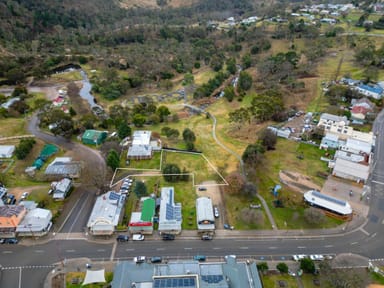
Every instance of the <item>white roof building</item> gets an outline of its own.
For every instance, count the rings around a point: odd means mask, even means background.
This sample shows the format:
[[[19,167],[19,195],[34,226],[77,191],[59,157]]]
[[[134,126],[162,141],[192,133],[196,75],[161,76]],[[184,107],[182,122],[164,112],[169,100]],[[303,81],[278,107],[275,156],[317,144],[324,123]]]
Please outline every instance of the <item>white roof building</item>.
[[[324,114],[321,114],[318,126],[329,124],[335,124],[343,126],[348,125],[349,125],[349,121],[346,116],[339,116],[331,114],[326,113],[322,113]]]
[[[344,151],[356,154],[365,154],[369,155],[370,154],[372,149],[372,145],[366,142],[361,141],[354,139],[349,138],[348,140],[347,138],[345,145],[341,146],[340,149]]]
[[[62,178],[56,185],[53,194],[53,199],[57,200],[61,200],[65,199],[66,196],[72,186],[72,180],[68,178]]]
[[[362,164],[346,160],[341,158],[337,158],[334,164],[332,175],[342,178],[358,182],[358,183],[363,182],[364,182],[368,179],[370,171],[370,169],[369,165]]]
[[[309,192],[304,193],[304,197],[305,201],[311,204],[311,205],[326,209],[341,215],[351,215],[353,211],[349,203],[346,201],[341,200],[325,194],[323,194],[318,191],[314,190],[307,191]]]
[[[206,197],[200,197],[196,199],[196,206],[197,214],[196,212],[198,230],[201,231],[213,231],[215,228],[215,221],[213,211],[212,201],[210,198]]]
[[[151,135],[151,131],[145,131],[141,130],[139,131],[135,131],[133,134],[133,138],[132,145],[149,145],[150,143]]]
[[[48,233],[52,225],[52,214],[50,210],[38,208],[29,211],[24,218],[16,228],[16,233],[21,236],[42,236]]]
[[[96,235],[113,235],[115,228],[118,224],[121,216],[122,209],[124,206],[125,199],[125,195],[118,194],[114,191],[110,191],[98,197],[94,205],[92,212],[88,221],[87,226],[91,234]]]
[[[11,158],[13,155],[15,148],[15,146],[13,145],[0,145],[0,158]]]
[[[181,203],[174,203],[174,187],[163,187],[161,191],[160,211],[159,216],[159,224],[158,229],[160,232],[177,234],[181,232],[182,217],[181,208]]]

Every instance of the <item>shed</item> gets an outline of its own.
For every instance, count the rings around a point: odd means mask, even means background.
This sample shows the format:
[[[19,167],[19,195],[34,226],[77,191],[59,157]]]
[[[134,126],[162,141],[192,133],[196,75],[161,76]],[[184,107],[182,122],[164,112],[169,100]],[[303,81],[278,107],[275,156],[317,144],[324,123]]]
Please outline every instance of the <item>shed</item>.
[[[15,148],[15,146],[13,145],[0,145],[0,158],[11,158],[14,152]]]
[[[83,133],[82,138],[82,142],[83,144],[94,145],[98,145],[104,142],[107,137],[107,132],[103,131],[93,130],[87,130]]]

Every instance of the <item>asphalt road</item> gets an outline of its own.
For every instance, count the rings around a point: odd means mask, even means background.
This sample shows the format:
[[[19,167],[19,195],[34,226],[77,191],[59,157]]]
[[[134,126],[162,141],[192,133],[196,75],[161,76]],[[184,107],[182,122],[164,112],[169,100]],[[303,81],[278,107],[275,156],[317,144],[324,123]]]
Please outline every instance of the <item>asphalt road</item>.
[[[354,231],[344,233],[342,228],[339,235],[327,235],[327,229],[321,235],[301,237],[299,232],[296,236],[285,237],[279,233],[280,238],[274,237],[266,238],[252,237],[220,239],[209,241],[181,239],[173,241],[149,240],[137,242],[98,244],[81,240],[57,240],[46,243],[29,246],[15,245],[0,245],[0,263],[3,267],[2,277],[0,281],[0,287],[39,287],[54,263],[65,263],[66,259],[83,257],[99,261],[130,259],[137,255],[170,257],[170,259],[185,259],[197,254],[204,254],[210,259],[217,259],[229,254],[234,254],[240,257],[252,258],[260,260],[281,260],[290,259],[292,254],[331,254],[350,253],[359,254],[371,259],[384,258],[384,233],[383,229],[384,217],[384,113],[381,113],[376,120],[373,131],[379,131],[375,150],[373,169],[370,186],[370,191],[366,195],[371,207],[366,225]],[[87,219],[77,212],[86,209],[84,203],[93,198],[92,193],[88,194],[83,192],[69,217],[62,227],[62,231],[74,231],[75,223],[79,222],[79,229]],[[51,135],[43,134],[41,138],[47,141],[57,143],[57,141],[52,141]],[[74,143],[62,143],[73,149]]]

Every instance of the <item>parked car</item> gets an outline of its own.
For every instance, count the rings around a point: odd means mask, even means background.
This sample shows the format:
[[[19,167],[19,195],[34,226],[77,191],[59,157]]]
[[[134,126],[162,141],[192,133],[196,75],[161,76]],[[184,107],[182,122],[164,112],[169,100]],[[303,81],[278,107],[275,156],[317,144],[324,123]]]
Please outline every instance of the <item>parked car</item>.
[[[144,235],[140,234],[133,234],[132,239],[134,241],[143,241],[145,239]]]
[[[193,259],[197,261],[202,262],[206,260],[206,256],[204,255],[195,255]]]
[[[4,244],[5,243],[5,239],[3,238],[0,239],[0,244]]]
[[[215,206],[214,209],[214,216],[215,218],[219,218],[219,216],[220,216],[218,207]]]
[[[175,239],[175,235],[171,234],[163,234],[162,236],[162,240],[174,240]]]
[[[312,254],[314,255],[310,255],[310,259],[314,261],[322,261],[324,260],[324,256],[322,255]]]
[[[231,230],[235,229],[233,228],[235,227],[228,224],[225,224],[223,225],[224,229]]]
[[[146,261],[146,257],[144,256],[136,256],[138,257],[134,257],[133,259],[135,263],[144,263]]]
[[[305,258],[307,258],[307,256],[303,254],[299,254],[301,255],[293,255],[292,258],[294,261],[299,261]]]
[[[125,242],[129,241],[129,236],[127,235],[118,235],[116,239],[118,242]]]
[[[28,192],[23,192],[21,198],[19,199],[23,200],[27,198],[29,194]]]
[[[205,187],[198,187],[198,191],[207,191],[207,188]]]
[[[150,261],[152,262],[150,263],[161,263],[162,261],[162,257],[158,256],[153,256],[155,257],[151,257]]]
[[[15,238],[6,238],[4,243],[7,244],[17,244],[18,242],[19,241]]]
[[[212,235],[205,234],[203,235],[202,235],[201,239],[204,240],[212,240],[213,239]]]

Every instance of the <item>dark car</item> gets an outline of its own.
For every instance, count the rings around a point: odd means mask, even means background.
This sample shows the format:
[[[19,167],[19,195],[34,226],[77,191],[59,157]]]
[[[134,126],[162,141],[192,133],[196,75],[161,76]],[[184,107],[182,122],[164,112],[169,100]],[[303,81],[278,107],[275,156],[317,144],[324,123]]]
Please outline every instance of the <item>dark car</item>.
[[[207,191],[207,188],[205,187],[200,187],[199,186],[198,191]]]
[[[195,255],[193,259],[197,261],[202,262],[206,260],[206,256],[202,255]]]
[[[233,228],[235,227],[228,225],[230,224],[225,224],[223,225],[224,229],[231,230],[235,229]]]
[[[153,256],[155,257],[151,257],[150,261],[152,262],[150,263],[161,263],[162,261],[162,257],[158,256]]]
[[[129,240],[129,236],[127,235],[118,235],[116,239],[118,242],[127,242]]]
[[[163,234],[162,237],[163,240],[174,240],[175,239],[175,235],[171,234]]]
[[[17,244],[18,242],[19,241],[15,238],[6,238],[4,243],[7,244]]]

